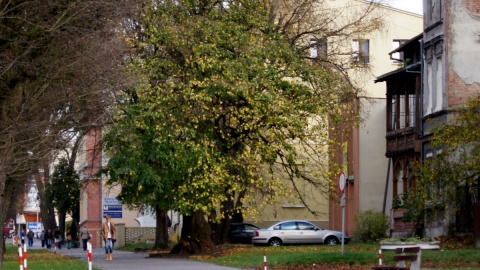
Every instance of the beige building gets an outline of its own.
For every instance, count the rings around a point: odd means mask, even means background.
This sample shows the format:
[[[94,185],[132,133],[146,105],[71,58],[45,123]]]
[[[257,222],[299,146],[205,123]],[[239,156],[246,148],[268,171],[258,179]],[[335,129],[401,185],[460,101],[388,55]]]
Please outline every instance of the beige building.
[[[368,62],[371,72],[365,72],[357,82],[365,91],[364,96],[358,96],[358,112],[362,120],[361,124],[352,130],[347,141],[346,152],[347,167],[346,172],[347,183],[345,188],[346,202],[345,232],[352,236],[355,229],[354,218],[361,211],[371,210],[382,211],[384,203],[386,207],[385,213],[388,215],[392,205],[392,185],[386,186],[386,179],[391,177],[391,171],[388,167],[388,160],[385,156],[386,150],[385,138],[386,116],[386,88],[384,83],[374,83],[375,78],[398,67],[403,64],[385,57],[391,51],[421,32],[423,23],[423,17],[419,15],[384,6],[380,8],[384,11],[385,26],[380,29],[365,36],[363,42],[369,43],[362,48],[367,48]],[[331,200],[329,211],[329,229],[341,230],[342,210],[337,200]],[[400,58],[393,54],[391,58]]]
[[[315,56],[319,54],[328,54],[329,50],[341,51],[344,55],[344,60],[351,61],[351,66],[357,68],[350,73],[355,79],[354,85],[364,90],[358,96],[358,113],[363,120],[359,127],[354,129],[348,134],[342,134],[346,140],[342,148],[337,150],[335,161],[339,164],[343,164],[348,179],[345,191],[347,196],[346,219],[346,231],[350,236],[355,228],[354,221],[354,216],[364,210],[382,210],[385,190],[385,180],[387,173],[388,161],[385,157],[386,90],[382,83],[373,83],[376,77],[389,71],[402,64],[385,58],[388,53],[405,41],[410,39],[422,31],[422,16],[383,6],[377,6],[376,10],[369,15],[384,19],[384,26],[368,34],[359,35],[346,40],[328,39],[325,45],[312,52]],[[341,230],[341,216],[342,212],[337,199],[330,200],[322,193],[310,189],[306,186],[311,198],[309,205],[310,209],[301,203],[286,199],[283,203],[269,205],[259,209],[261,219],[247,220],[265,227],[277,221],[291,219],[301,219],[311,221],[324,228]],[[369,4],[365,1],[354,1],[343,0],[324,2],[341,11],[338,19],[343,20],[342,16],[353,16],[364,6]],[[391,197],[386,204],[391,205]],[[313,210],[317,215],[310,214]]]

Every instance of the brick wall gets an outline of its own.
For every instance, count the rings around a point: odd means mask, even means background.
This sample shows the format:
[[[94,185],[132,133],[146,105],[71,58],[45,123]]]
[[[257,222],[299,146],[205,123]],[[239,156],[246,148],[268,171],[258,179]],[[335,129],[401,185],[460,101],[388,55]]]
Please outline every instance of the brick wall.
[[[474,15],[476,16],[480,16],[480,0],[463,0],[466,8],[470,12]]]
[[[453,107],[464,104],[467,99],[475,94],[480,94],[480,85],[476,83],[470,84],[466,84],[453,70],[449,70],[448,89],[449,89],[448,94],[448,107]],[[480,2],[480,0],[479,0],[475,2]]]

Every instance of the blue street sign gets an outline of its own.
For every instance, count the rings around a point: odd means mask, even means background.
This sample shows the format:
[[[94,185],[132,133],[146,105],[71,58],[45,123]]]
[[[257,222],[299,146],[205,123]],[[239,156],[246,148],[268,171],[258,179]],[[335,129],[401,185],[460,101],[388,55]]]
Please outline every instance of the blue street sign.
[[[122,211],[122,205],[104,205],[103,208],[104,211]]]
[[[106,215],[108,215],[112,218],[122,218],[122,212],[120,211],[104,211],[103,214],[103,218],[106,218]]]

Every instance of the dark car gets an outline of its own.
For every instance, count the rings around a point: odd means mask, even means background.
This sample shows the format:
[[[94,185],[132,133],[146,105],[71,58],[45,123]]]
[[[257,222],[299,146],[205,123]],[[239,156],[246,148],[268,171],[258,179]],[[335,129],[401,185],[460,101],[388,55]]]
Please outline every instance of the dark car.
[[[244,223],[233,223],[230,225],[230,229],[228,235],[228,239],[230,243],[251,243],[251,238],[255,235],[255,231],[259,229],[261,229],[257,226],[252,224]]]

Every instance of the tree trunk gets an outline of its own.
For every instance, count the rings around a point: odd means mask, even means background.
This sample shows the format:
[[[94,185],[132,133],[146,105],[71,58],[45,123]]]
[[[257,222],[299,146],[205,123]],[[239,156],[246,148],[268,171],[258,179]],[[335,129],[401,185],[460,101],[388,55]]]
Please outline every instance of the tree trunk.
[[[77,205],[76,209],[72,212],[72,223],[69,232],[70,232],[73,239],[74,240],[79,240],[78,237],[79,228],[80,212],[80,205]]]
[[[232,222],[240,223],[243,222],[243,217],[241,209],[242,202],[246,192],[244,191],[239,192],[235,201],[233,199],[227,201],[222,204],[221,210],[224,217],[219,223],[212,223],[210,224],[213,230],[213,239],[216,244],[222,244],[226,242],[228,237],[228,233]]]
[[[213,250],[215,246],[212,240],[212,232],[210,226],[206,220],[203,212],[197,210],[192,216],[184,215],[183,218],[183,222],[180,241],[172,250],[170,253],[175,254],[197,254],[207,252]]]
[[[169,248],[168,241],[168,224],[167,211],[163,210],[160,210],[160,208],[156,206],[155,208],[156,218],[156,226],[155,243],[153,249],[167,249]]]
[[[473,240],[476,248],[480,248],[480,203],[474,203],[472,204],[473,220]]]
[[[59,210],[58,214],[59,226],[58,226],[60,231],[61,237],[63,240],[65,237],[65,228],[66,212],[60,212]]]
[[[2,232],[2,236],[4,231],[6,214],[7,210],[5,206],[5,198],[4,194],[5,188],[6,176],[1,166],[0,167],[0,229]],[[3,269],[3,266],[4,254],[6,250],[5,245],[5,239],[6,238],[2,237],[2,245],[0,245],[0,269]]]

